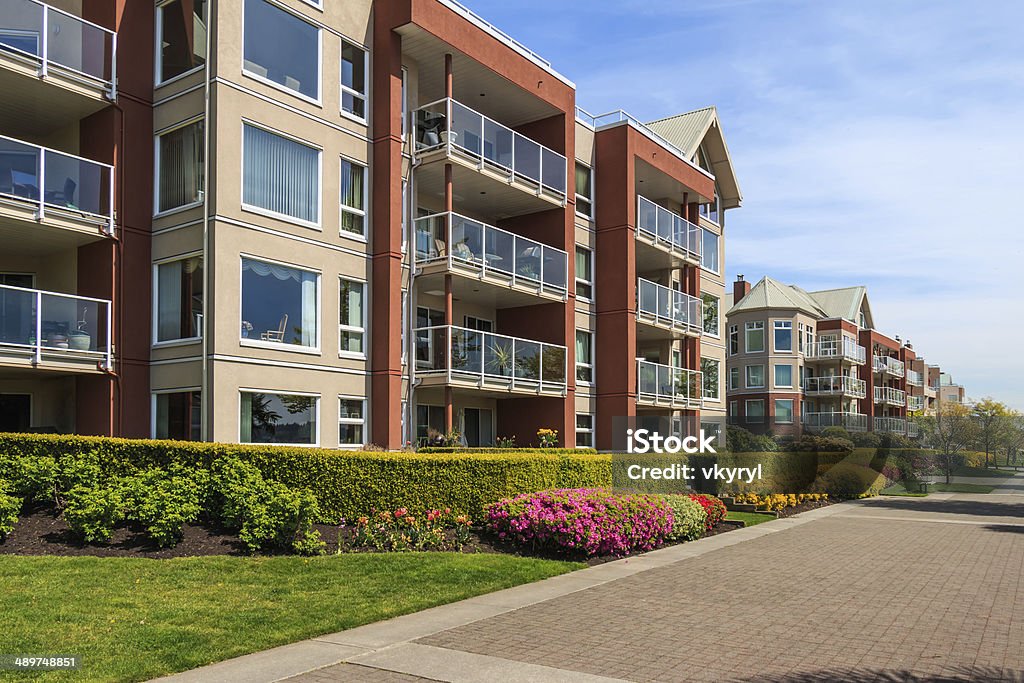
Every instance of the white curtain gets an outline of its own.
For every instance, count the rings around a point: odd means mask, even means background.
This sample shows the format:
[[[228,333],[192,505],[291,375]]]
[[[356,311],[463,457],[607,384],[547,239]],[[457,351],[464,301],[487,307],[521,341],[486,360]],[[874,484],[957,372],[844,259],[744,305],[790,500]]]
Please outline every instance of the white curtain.
[[[244,133],[243,203],[313,223],[319,222],[319,150],[245,124]]]

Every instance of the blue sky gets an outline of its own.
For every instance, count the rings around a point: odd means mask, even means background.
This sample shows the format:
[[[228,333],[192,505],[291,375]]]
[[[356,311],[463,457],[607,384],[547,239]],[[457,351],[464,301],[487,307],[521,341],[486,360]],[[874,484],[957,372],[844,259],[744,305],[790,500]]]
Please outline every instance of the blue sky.
[[[1024,298],[1018,277],[1024,265],[1024,220],[1014,202],[1024,191],[1024,3],[1013,1],[966,2],[722,0],[663,2],[548,0],[467,0],[471,8],[545,57],[577,85],[577,103],[594,114],[621,108],[645,120],[716,104],[744,195],[744,206],[728,214],[726,260],[729,281],[739,272],[752,282],[767,274],[810,290],[859,284],[868,286],[876,324],[882,331],[911,340],[930,363],[938,363],[964,385],[971,399],[990,395],[1024,411],[1024,354],[1013,340],[1024,338]]]

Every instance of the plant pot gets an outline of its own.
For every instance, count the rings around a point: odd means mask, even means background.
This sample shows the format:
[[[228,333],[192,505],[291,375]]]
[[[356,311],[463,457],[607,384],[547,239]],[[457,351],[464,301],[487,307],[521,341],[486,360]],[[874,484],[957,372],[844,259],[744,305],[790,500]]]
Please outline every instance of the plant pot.
[[[457,141],[458,133],[449,131],[441,131],[440,136],[442,143],[447,145],[449,142],[454,145]]]
[[[47,339],[47,346],[55,348],[65,349],[69,348],[69,343],[66,336],[58,334],[52,334]]]
[[[73,332],[69,334],[68,341],[68,345],[70,349],[85,351],[90,350],[91,344],[91,337],[89,334],[82,332]]]

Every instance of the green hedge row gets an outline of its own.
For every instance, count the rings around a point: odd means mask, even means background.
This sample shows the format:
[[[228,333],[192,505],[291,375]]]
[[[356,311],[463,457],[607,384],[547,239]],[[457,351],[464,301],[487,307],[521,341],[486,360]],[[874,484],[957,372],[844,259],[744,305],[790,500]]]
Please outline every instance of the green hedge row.
[[[403,506],[419,514],[430,508],[448,508],[481,519],[484,506],[507,496],[546,489],[611,486],[611,457],[606,455],[524,449],[516,452],[398,453],[330,450],[305,448],[50,435],[0,434],[0,480],[20,456],[49,456],[60,459],[91,451],[100,454],[105,476],[127,476],[144,469],[178,464],[207,468],[219,457],[234,456],[255,465],[266,478],[297,488],[306,488],[316,495],[325,522],[366,514],[372,509],[393,509]]]
[[[416,451],[421,454],[486,454],[493,455],[497,454],[508,455],[533,455],[541,453],[556,455],[597,455],[597,450],[586,448],[528,448],[524,447],[508,448],[486,447],[436,447],[429,446],[420,448]]]

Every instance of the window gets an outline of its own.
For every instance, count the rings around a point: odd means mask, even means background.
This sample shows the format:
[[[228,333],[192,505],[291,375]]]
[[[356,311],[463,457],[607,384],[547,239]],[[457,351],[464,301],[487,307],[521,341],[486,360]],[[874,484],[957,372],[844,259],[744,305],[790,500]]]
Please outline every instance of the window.
[[[593,204],[592,169],[576,161],[575,168],[576,177],[575,182],[576,186],[575,205],[576,212],[589,218],[593,216]]]
[[[159,49],[157,71],[157,85],[204,65],[206,61],[207,0],[173,0],[160,6],[157,11],[157,37]]]
[[[343,39],[342,43],[341,66],[341,111],[361,121],[366,121],[368,53],[356,45]]]
[[[738,325],[731,325],[729,328],[729,355],[735,355],[739,353],[739,329]]]
[[[318,348],[318,294],[319,277],[318,273],[242,257],[241,323],[241,337],[249,342],[283,344]]]
[[[720,302],[719,298],[709,294],[701,294],[703,305],[703,328],[704,332],[716,337],[720,336],[719,323],[719,306]]]
[[[361,356],[365,354],[364,338],[365,334],[365,287],[364,283],[341,278],[339,295],[340,305],[339,328],[339,353]]]
[[[715,273],[719,273],[719,248],[718,235],[712,231],[702,227],[702,242],[701,265],[704,269]]]
[[[762,320],[755,322],[747,322],[745,325],[745,352],[749,353],[764,352],[765,348],[764,329],[765,324]]]
[[[801,355],[805,353],[805,340],[804,323],[800,322],[802,323],[798,323],[798,351]]]
[[[493,332],[493,321],[468,315],[464,317],[464,325],[467,329],[485,332]]]
[[[755,400],[749,400],[745,401],[745,414],[747,424],[762,423],[764,420],[764,400],[760,399]]]
[[[154,422],[153,437],[157,439],[170,439],[190,441],[196,441],[201,440],[201,429],[202,411],[201,392],[196,390],[154,394]]]
[[[250,76],[263,80],[314,101],[319,101],[320,30],[297,16],[263,0],[244,0],[243,52],[243,72]]]
[[[774,404],[775,406],[775,422],[778,424],[788,424],[793,423],[794,413],[794,399],[776,399]]]
[[[417,442],[422,444],[429,441],[433,435],[441,435],[446,431],[445,416],[445,410],[443,406],[417,404],[416,409],[416,432]]]
[[[736,417],[738,414],[738,401],[734,400],[729,402],[728,413],[730,417]]]
[[[576,377],[578,382],[589,384],[593,382],[593,333],[583,330],[576,330]]]
[[[740,388],[740,370],[737,366],[729,369],[729,390],[736,390]]]
[[[788,388],[793,386],[793,380],[792,365],[786,364],[774,365],[774,382],[776,387]]]
[[[671,367],[678,368],[682,368],[682,352],[678,349],[672,349],[672,356]]]
[[[746,388],[762,388],[765,386],[764,365],[748,365],[746,368]]]
[[[716,186],[713,201],[709,203],[700,205],[699,210],[700,216],[717,224],[719,223],[720,200]]]
[[[203,308],[203,263],[201,255],[163,263],[156,265],[156,321],[155,342],[200,338],[202,332]]]
[[[292,218],[311,224],[319,224],[320,184],[320,150],[249,124],[245,124],[243,138],[243,205],[260,209],[279,215]]]
[[[592,280],[593,274],[592,252],[588,249],[580,246],[575,246],[575,263],[576,293],[578,298],[586,300],[592,300],[593,296],[593,284]]]
[[[701,357],[701,370],[703,378],[703,398],[717,401],[720,399],[719,390],[719,370],[720,362],[715,359]]]
[[[341,159],[341,235],[354,235],[362,238],[366,238],[366,215],[365,211],[367,200],[366,167],[346,159]],[[403,181],[403,216],[404,214],[404,190],[405,184]]]
[[[580,448],[594,448],[594,435],[593,422],[594,416],[591,414],[584,414],[576,413],[576,446]]]
[[[157,160],[157,212],[163,212],[200,202],[203,198],[204,186],[204,121],[199,120],[159,135],[156,152]]]
[[[242,391],[241,395],[240,420],[240,443],[266,444],[316,445],[318,441],[317,420],[319,397],[311,395],[284,394],[250,391]]]
[[[773,342],[775,352],[792,352],[793,346],[792,329],[793,325],[791,321],[777,320],[773,322],[774,332],[774,337]]]
[[[361,446],[365,444],[365,432],[366,400],[359,398],[352,398],[340,397],[339,420],[339,446]]]

